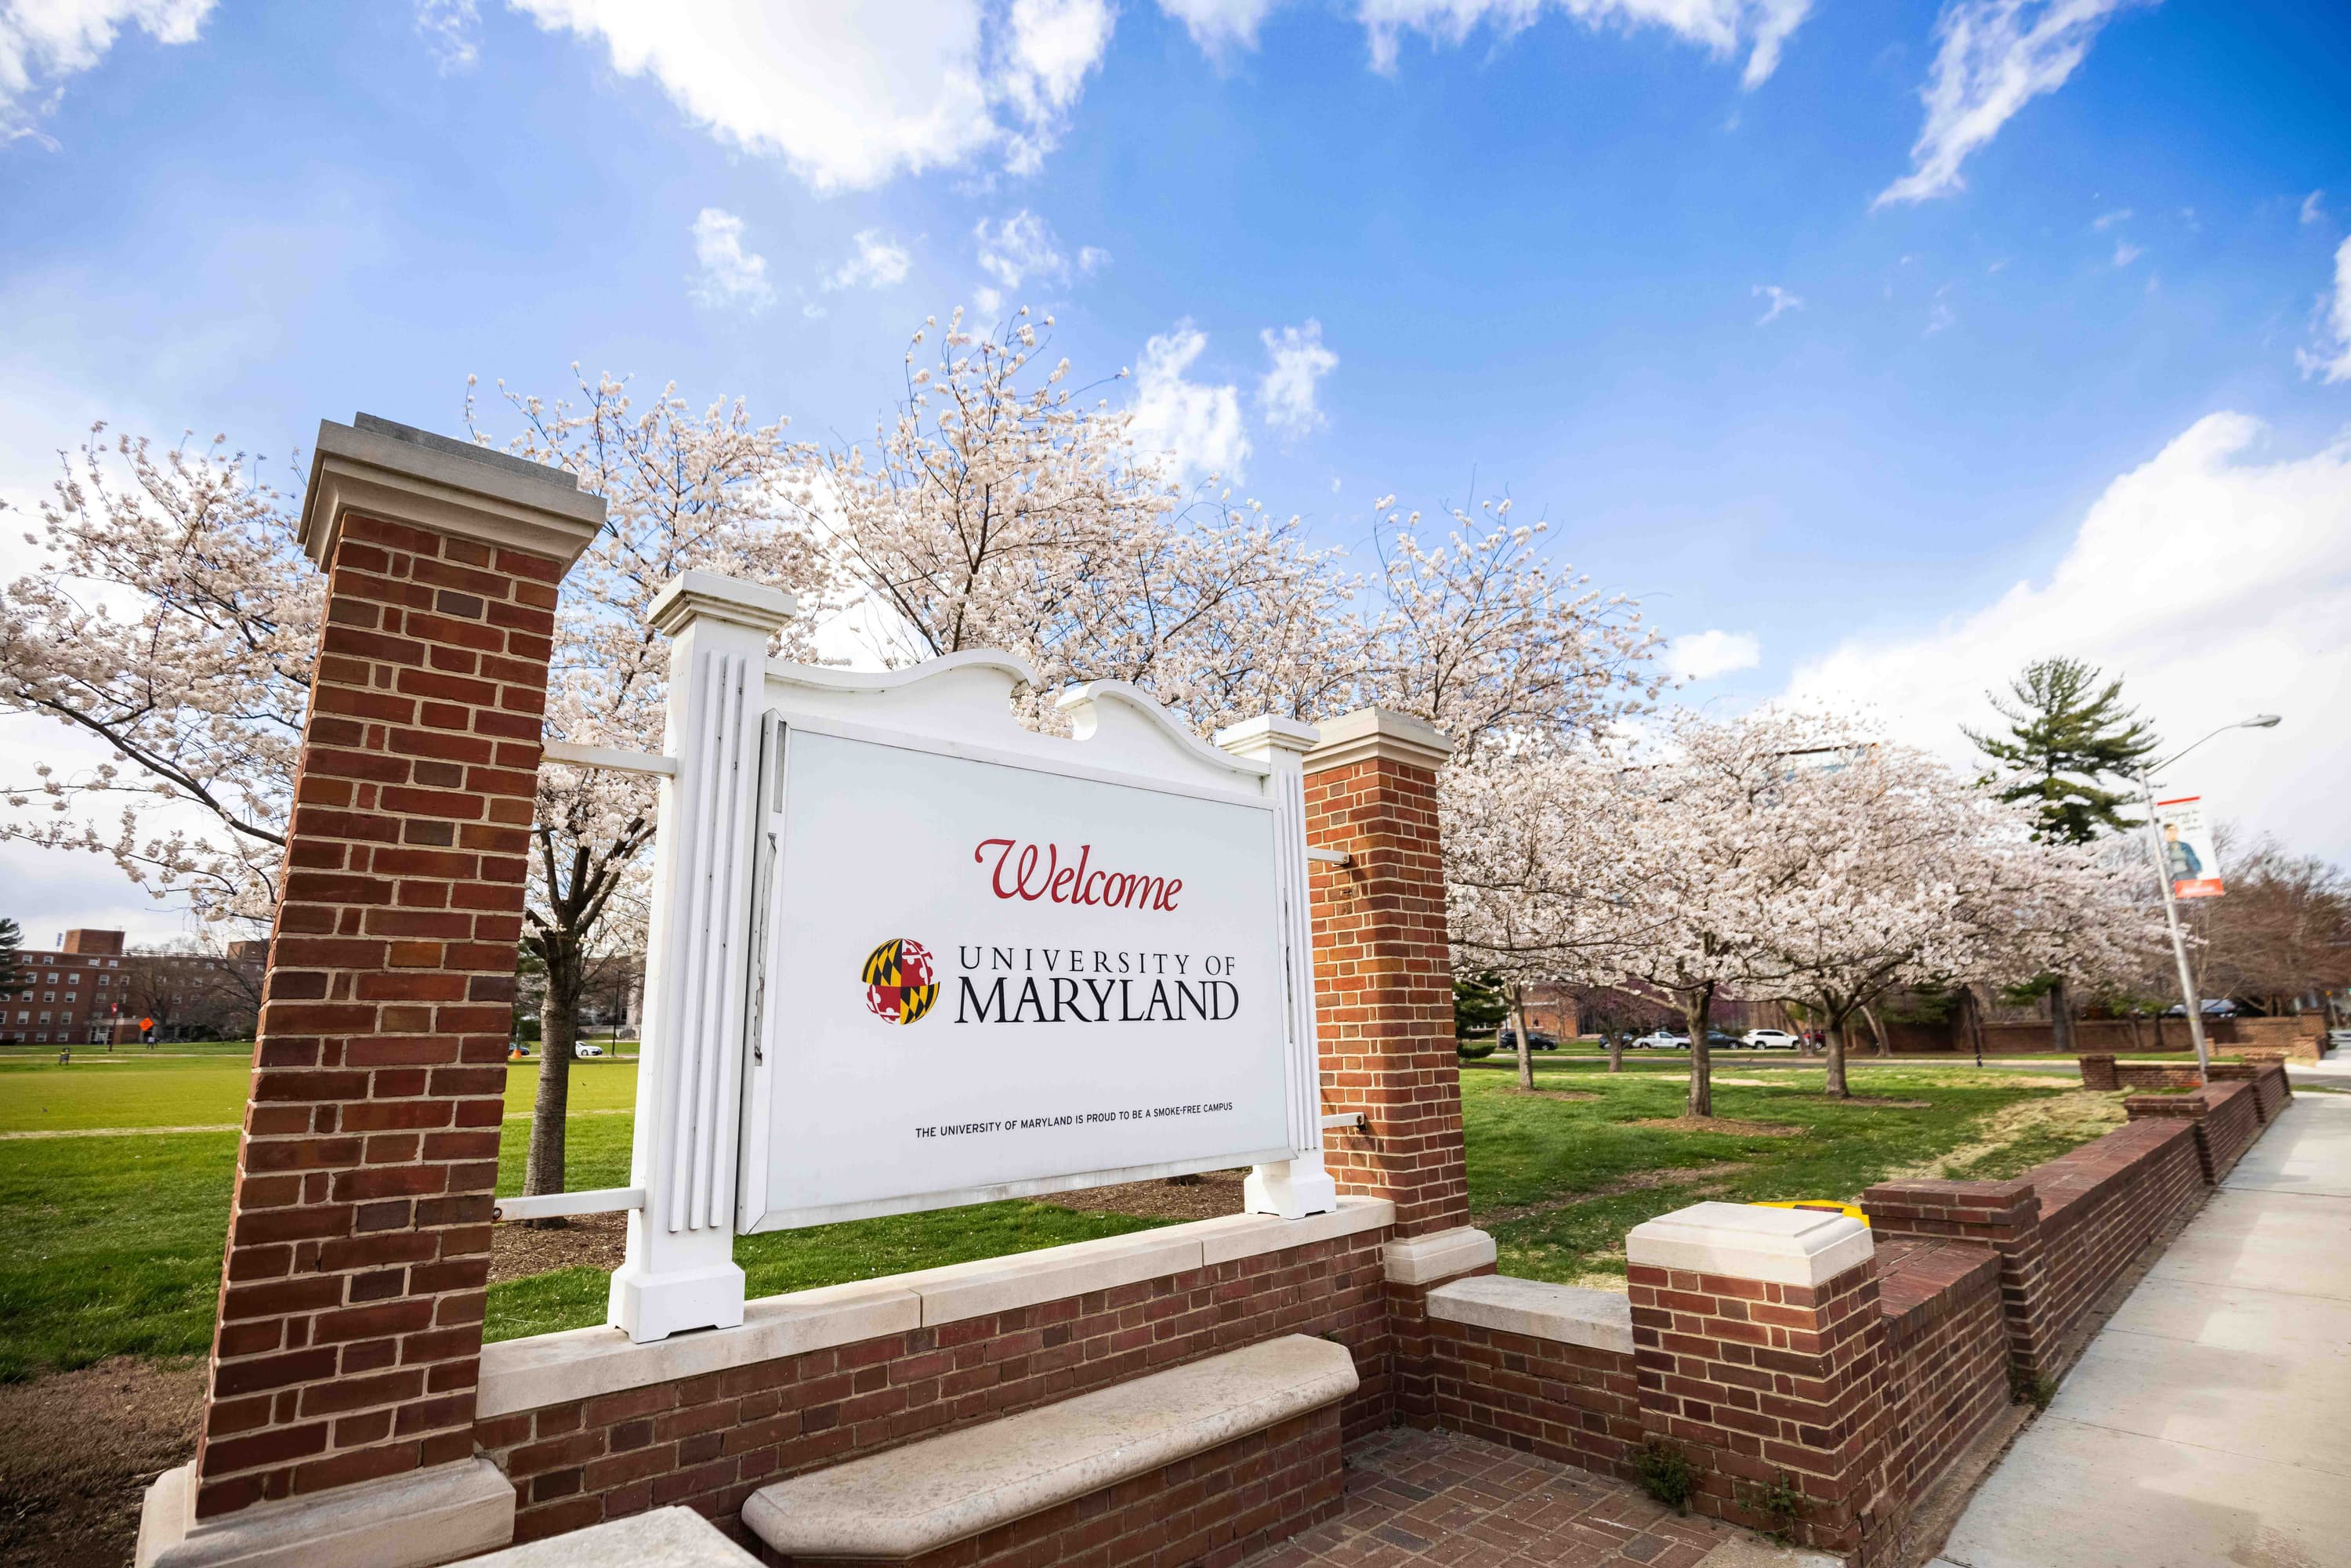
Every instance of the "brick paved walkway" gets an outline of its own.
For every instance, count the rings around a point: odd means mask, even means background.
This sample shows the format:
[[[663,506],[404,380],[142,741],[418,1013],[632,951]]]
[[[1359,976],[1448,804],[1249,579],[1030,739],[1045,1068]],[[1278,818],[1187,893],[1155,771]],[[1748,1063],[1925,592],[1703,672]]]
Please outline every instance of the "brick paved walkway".
[[[1242,1568],[1401,1568],[1419,1564],[1513,1568],[1694,1568],[1722,1548],[1714,1564],[1823,1562],[1831,1560],[1775,1552],[1741,1530],[1696,1516],[1677,1516],[1630,1485],[1467,1437],[1397,1428],[1348,1449],[1346,1509],[1338,1518],[1249,1559]]]

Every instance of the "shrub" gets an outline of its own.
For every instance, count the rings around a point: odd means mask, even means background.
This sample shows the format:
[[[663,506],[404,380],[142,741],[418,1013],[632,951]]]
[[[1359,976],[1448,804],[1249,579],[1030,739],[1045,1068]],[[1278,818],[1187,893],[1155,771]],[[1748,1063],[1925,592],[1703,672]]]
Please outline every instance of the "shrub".
[[[1479,1060],[1492,1055],[1496,1049],[1496,1043],[1491,1040],[1457,1040],[1457,1051],[1460,1058],[1467,1060]]]
[[[1681,1447],[1662,1439],[1651,1439],[1633,1460],[1640,1484],[1653,1499],[1679,1511],[1686,1511],[1687,1500],[1697,1490],[1697,1474]]]

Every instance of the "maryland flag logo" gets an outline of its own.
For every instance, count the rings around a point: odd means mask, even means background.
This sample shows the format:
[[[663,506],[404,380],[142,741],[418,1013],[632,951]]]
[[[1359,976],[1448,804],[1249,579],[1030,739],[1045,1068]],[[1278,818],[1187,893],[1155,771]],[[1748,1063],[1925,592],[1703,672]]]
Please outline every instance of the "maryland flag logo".
[[[911,1024],[925,1016],[935,1001],[938,990],[930,953],[911,939],[895,938],[878,946],[864,962],[862,975],[869,1009],[878,1017],[896,1024]]]

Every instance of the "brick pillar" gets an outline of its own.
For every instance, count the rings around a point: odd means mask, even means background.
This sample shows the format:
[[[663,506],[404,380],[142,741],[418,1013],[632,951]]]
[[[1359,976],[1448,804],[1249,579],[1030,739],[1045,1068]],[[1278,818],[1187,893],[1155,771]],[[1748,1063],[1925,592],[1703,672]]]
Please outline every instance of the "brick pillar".
[[[1886,1341],[1870,1229],[1846,1216],[1705,1202],[1648,1221],[1628,1232],[1629,1292],[1644,1430],[1681,1448],[1698,1475],[1691,1505],[1700,1511],[1759,1530],[1784,1530],[1799,1542],[1852,1555],[1862,1565],[1885,1559],[1886,1544],[1898,1536],[1900,1500],[1886,1493]],[[1771,1511],[1769,1493],[1785,1479],[1802,1500],[1792,1519]]]
[[[2110,1054],[2084,1054],[2077,1058],[2085,1090],[2111,1092],[2118,1087],[2116,1071],[2116,1057]]]
[[[2026,1385],[2055,1371],[2056,1340],[2049,1316],[2048,1263],[2040,1227],[2041,1199],[2032,1181],[1991,1181],[1913,1180],[1881,1183],[1865,1190],[1860,1201],[1876,1239],[1910,1239],[1971,1241],[1991,1247],[2000,1254],[2002,1304],[2012,1375]]]
[[[1325,1136],[1324,1165],[1341,1192],[1384,1197],[1395,1203],[1397,1221],[1386,1252],[1394,1396],[1400,1416],[1425,1426],[1435,1418],[1435,1371],[1425,1303],[1428,1290],[1463,1275],[1492,1271],[1496,1254],[1492,1238],[1469,1227],[1436,776],[1452,748],[1446,737],[1416,719],[1374,707],[1326,722],[1303,763],[1307,841],[1312,849],[1341,852],[1348,862],[1311,867],[1311,908],[1323,1109],[1330,1113],[1362,1113],[1366,1126],[1336,1128]]]
[[[140,1563],[331,1560],[340,1565],[436,1564],[510,1538],[513,1491],[473,1449],[472,1431],[517,943],[558,582],[600,527],[605,506],[567,475],[360,415],[353,427],[322,424],[301,527],[305,548],[329,573],[322,639],[295,784],[295,801],[235,1187],[204,1417],[193,1464],[157,1483],[142,1521]]]

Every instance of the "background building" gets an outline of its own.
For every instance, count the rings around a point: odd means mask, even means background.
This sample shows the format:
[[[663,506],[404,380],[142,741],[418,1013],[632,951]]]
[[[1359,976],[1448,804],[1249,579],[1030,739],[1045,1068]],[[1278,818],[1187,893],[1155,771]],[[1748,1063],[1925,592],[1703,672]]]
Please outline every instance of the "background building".
[[[19,948],[16,966],[31,982],[0,997],[0,1044],[83,1044],[137,1041],[142,1019],[152,1019],[157,1041],[246,1038],[253,1030],[267,948],[266,940],[236,941],[217,954],[193,948],[125,952],[125,934],[118,930],[75,929],[63,933],[53,949]]]

